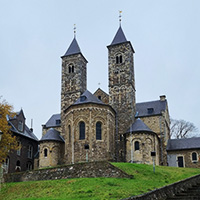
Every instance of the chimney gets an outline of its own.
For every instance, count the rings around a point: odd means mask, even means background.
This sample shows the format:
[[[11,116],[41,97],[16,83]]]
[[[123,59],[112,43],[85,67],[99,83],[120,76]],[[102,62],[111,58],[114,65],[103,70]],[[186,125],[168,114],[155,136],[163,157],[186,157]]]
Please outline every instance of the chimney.
[[[160,97],[160,101],[165,101],[166,100],[166,96],[165,95],[161,95]]]

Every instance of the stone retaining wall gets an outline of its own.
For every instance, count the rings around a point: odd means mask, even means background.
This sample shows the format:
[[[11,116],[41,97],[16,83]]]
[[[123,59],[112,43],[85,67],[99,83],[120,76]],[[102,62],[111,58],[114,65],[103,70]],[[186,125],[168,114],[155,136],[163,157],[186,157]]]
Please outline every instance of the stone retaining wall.
[[[164,200],[168,197],[173,197],[174,195],[186,190],[194,185],[195,185],[198,183],[200,183],[200,175],[197,175],[192,177],[181,181],[163,187],[149,192],[141,195],[129,197],[130,198],[122,199],[125,200]]]
[[[133,178],[133,176],[127,174],[118,168],[114,166],[108,162],[104,161],[100,162],[79,163],[73,165],[69,165],[58,167],[46,169],[42,169],[30,171],[7,174],[4,175],[4,182],[17,182],[28,181],[47,180],[65,179],[70,178],[76,178],[97,177],[105,177],[126,178]]]

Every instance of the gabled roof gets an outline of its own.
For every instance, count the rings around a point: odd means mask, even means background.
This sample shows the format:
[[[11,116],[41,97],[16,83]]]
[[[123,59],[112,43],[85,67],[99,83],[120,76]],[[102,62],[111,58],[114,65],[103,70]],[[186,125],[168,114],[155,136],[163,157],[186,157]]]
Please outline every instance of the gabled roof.
[[[193,138],[176,139],[170,139],[168,140],[167,149],[165,150],[169,151],[176,150],[191,149],[200,149],[200,137],[195,137]]]
[[[65,56],[67,56],[75,54],[81,53],[81,51],[76,39],[77,38],[74,38],[68,49],[64,55]]]
[[[121,27],[122,26],[120,26],[111,44],[112,45],[123,43],[128,41],[127,40]]]
[[[103,102],[90,92],[87,90],[80,96],[80,98],[72,105],[76,105],[88,103],[92,103],[105,105]]]
[[[138,118],[137,120],[136,118],[136,120],[126,132],[126,133],[135,132],[149,132],[153,133],[153,132],[142,120]]]
[[[152,101],[148,102],[136,103],[136,117],[140,117],[156,115],[161,115],[163,110],[164,112],[165,110],[167,105],[167,101],[166,100],[162,101],[158,100],[159,101]],[[149,112],[148,108],[149,109],[153,109],[151,111],[153,112]]]
[[[22,132],[18,131],[12,123],[13,122],[9,121],[8,122],[11,127],[10,131],[11,130],[13,132],[18,134],[19,135],[32,139],[38,141],[38,139],[33,132],[29,129],[27,125],[25,125],[24,130],[24,132]]]
[[[60,127],[61,125],[62,124],[58,124],[56,123],[58,119],[59,121],[61,118],[60,119],[60,114],[55,114],[53,115],[52,115],[50,119],[46,122],[45,126],[47,127],[45,128],[56,127]]]
[[[41,139],[40,141],[54,141],[65,142],[63,138],[60,134],[61,133],[53,128],[50,128],[46,133]]]

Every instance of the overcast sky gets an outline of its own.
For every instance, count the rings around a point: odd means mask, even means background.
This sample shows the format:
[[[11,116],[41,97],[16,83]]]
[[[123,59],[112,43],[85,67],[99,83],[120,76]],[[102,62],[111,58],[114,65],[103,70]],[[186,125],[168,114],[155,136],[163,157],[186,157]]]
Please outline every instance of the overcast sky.
[[[83,54],[89,62],[87,66],[87,81],[88,91],[94,92],[99,86],[108,93],[108,52],[106,46],[110,44],[119,26],[118,11],[122,9],[122,27],[127,39],[131,42],[135,50],[136,102],[158,100],[160,95],[166,94],[171,118],[183,119],[194,123],[200,129],[200,69],[199,65],[200,51],[200,0],[194,0],[136,0],[101,0],[97,1],[91,0],[35,0],[31,1],[23,0],[0,0],[0,64],[1,68],[0,85],[0,95],[14,106],[14,110],[18,111],[23,108],[26,118],[26,123],[30,127],[32,118],[34,132],[40,140],[42,129],[41,125],[46,123],[52,114],[60,113],[61,73],[61,57],[65,53],[73,38],[73,25],[76,24],[77,30],[77,40]]]

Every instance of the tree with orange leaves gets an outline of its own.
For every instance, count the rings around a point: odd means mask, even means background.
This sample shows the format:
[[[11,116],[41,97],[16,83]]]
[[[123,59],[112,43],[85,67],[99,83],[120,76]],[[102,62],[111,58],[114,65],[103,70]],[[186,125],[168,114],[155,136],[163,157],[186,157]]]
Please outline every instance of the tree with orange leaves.
[[[0,167],[5,160],[8,154],[14,150],[16,150],[19,148],[18,145],[16,137],[12,135],[12,133],[10,130],[11,127],[10,127],[8,123],[7,118],[8,115],[12,116],[15,114],[11,111],[13,111],[13,107],[10,105],[4,100],[2,101],[0,101],[0,130],[3,134],[0,143]]]

